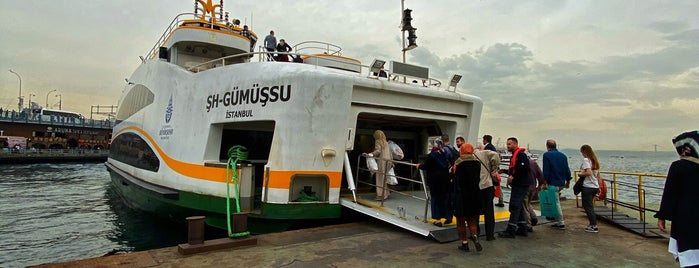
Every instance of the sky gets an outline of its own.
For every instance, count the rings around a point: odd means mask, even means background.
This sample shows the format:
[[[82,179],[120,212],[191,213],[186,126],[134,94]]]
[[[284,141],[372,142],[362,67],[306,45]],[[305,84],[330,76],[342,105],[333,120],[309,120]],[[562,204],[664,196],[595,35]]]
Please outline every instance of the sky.
[[[518,137],[520,145],[542,150],[548,138],[557,139],[560,148],[576,148],[586,143],[598,150],[672,151],[671,138],[685,131],[699,129],[699,15],[699,1],[567,1],[445,0],[429,1],[405,0],[405,7],[412,9],[412,26],[417,28],[417,48],[407,52],[407,63],[428,67],[431,77],[447,82],[453,73],[464,75],[456,90],[482,98],[484,105],[479,135],[489,134],[503,142],[510,136]],[[139,57],[147,54],[177,14],[194,12],[194,0],[126,0],[58,1],[28,0],[18,1],[0,0],[0,108],[17,109],[20,79],[9,68],[21,76],[23,97],[46,107],[57,108],[60,99],[62,109],[78,112],[89,118],[91,106],[115,106],[128,78],[140,63]],[[401,1],[333,0],[288,1],[270,0],[225,1],[224,9],[247,25],[262,39],[271,30],[291,44],[312,40],[328,42],[342,46],[343,55],[361,60],[367,66],[375,59],[401,61]]]

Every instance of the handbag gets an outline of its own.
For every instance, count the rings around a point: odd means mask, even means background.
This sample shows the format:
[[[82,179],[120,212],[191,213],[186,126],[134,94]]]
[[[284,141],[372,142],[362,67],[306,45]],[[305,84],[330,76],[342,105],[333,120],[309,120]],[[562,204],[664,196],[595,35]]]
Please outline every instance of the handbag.
[[[585,177],[579,177],[576,181],[573,187],[573,189],[574,195],[578,195],[582,191],[583,187],[583,183],[585,179]]]

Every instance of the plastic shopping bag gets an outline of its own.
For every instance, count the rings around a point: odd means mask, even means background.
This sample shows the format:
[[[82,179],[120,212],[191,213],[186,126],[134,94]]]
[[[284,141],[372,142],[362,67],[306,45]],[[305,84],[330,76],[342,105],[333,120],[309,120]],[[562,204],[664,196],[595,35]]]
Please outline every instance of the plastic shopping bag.
[[[370,170],[368,171],[374,172],[378,171],[378,165],[375,159],[372,154],[368,154],[367,159],[366,157],[367,164],[367,168]]]
[[[387,182],[385,182],[389,185],[397,185],[398,183],[397,179],[395,175],[394,169],[392,168],[388,171],[387,176]]]
[[[547,189],[542,189],[539,193],[539,200],[541,215],[545,217],[550,217],[557,218],[559,217],[558,204],[558,194],[556,190],[557,187],[547,187]]]

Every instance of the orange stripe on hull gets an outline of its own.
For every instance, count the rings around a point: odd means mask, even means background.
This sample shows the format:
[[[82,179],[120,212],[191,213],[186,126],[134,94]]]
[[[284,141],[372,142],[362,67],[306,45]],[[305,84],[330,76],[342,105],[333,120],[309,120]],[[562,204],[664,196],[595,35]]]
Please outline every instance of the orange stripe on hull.
[[[180,161],[170,157],[161,149],[150,135],[140,128],[133,126],[128,126],[116,133],[115,137],[128,130],[136,131],[148,139],[168,167],[178,173],[191,178],[211,181],[216,182],[225,182],[226,173],[226,169],[217,167],[208,167],[201,164],[194,164]],[[339,188],[341,184],[342,172],[316,171],[271,171],[270,172],[269,188],[289,189],[292,176],[297,175],[327,175],[329,178],[329,188]]]

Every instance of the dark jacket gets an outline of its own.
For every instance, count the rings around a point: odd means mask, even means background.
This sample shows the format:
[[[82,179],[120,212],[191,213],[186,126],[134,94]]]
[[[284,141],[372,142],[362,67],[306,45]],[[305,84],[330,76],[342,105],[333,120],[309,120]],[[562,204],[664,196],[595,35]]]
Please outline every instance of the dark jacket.
[[[528,187],[531,181],[530,176],[530,164],[529,159],[524,150],[522,150],[517,153],[517,155],[512,157],[510,161],[515,158],[515,165],[507,170],[506,169],[506,174],[513,177],[512,184],[510,185],[517,186],[521,186]]]
[[[436,195],[446,194],[451,192],[451,176],[449,173],[449,165],[446,163],[446,159],[442,152],[436,151],[432,151],[428,156],[426,160],[418,167],[422,170],[426,170],[426,182],[432,194],[438,194]]]
[[[566,182],[572,179],[571,172],[568,163],[568,159],[566,155],[556,149],[551,149],[543,154],[543,175],[546,180],[547,184],[560,187],[564,186]]]
[[[659,210],[654,216],[659,219],[670,220],[672,225],[670,229],[671,237],[677,240],[678,251],[683,252],[689,250],[699,250],[699,229],[695,227],[699,219],[699,195],[695,194],[699,186],[699,163],[693,162],[689,160],[681,159],[672,163],[669,169],[663,192],[662,198]]]
[[[454,188],[455,186],[455,201],[454,199],[455,216],[477,217],[477,216],[482,214],[482,198],[479,187],[481,163],[474,158],[470,159],[472,160],[461,161],[456,167]]]

